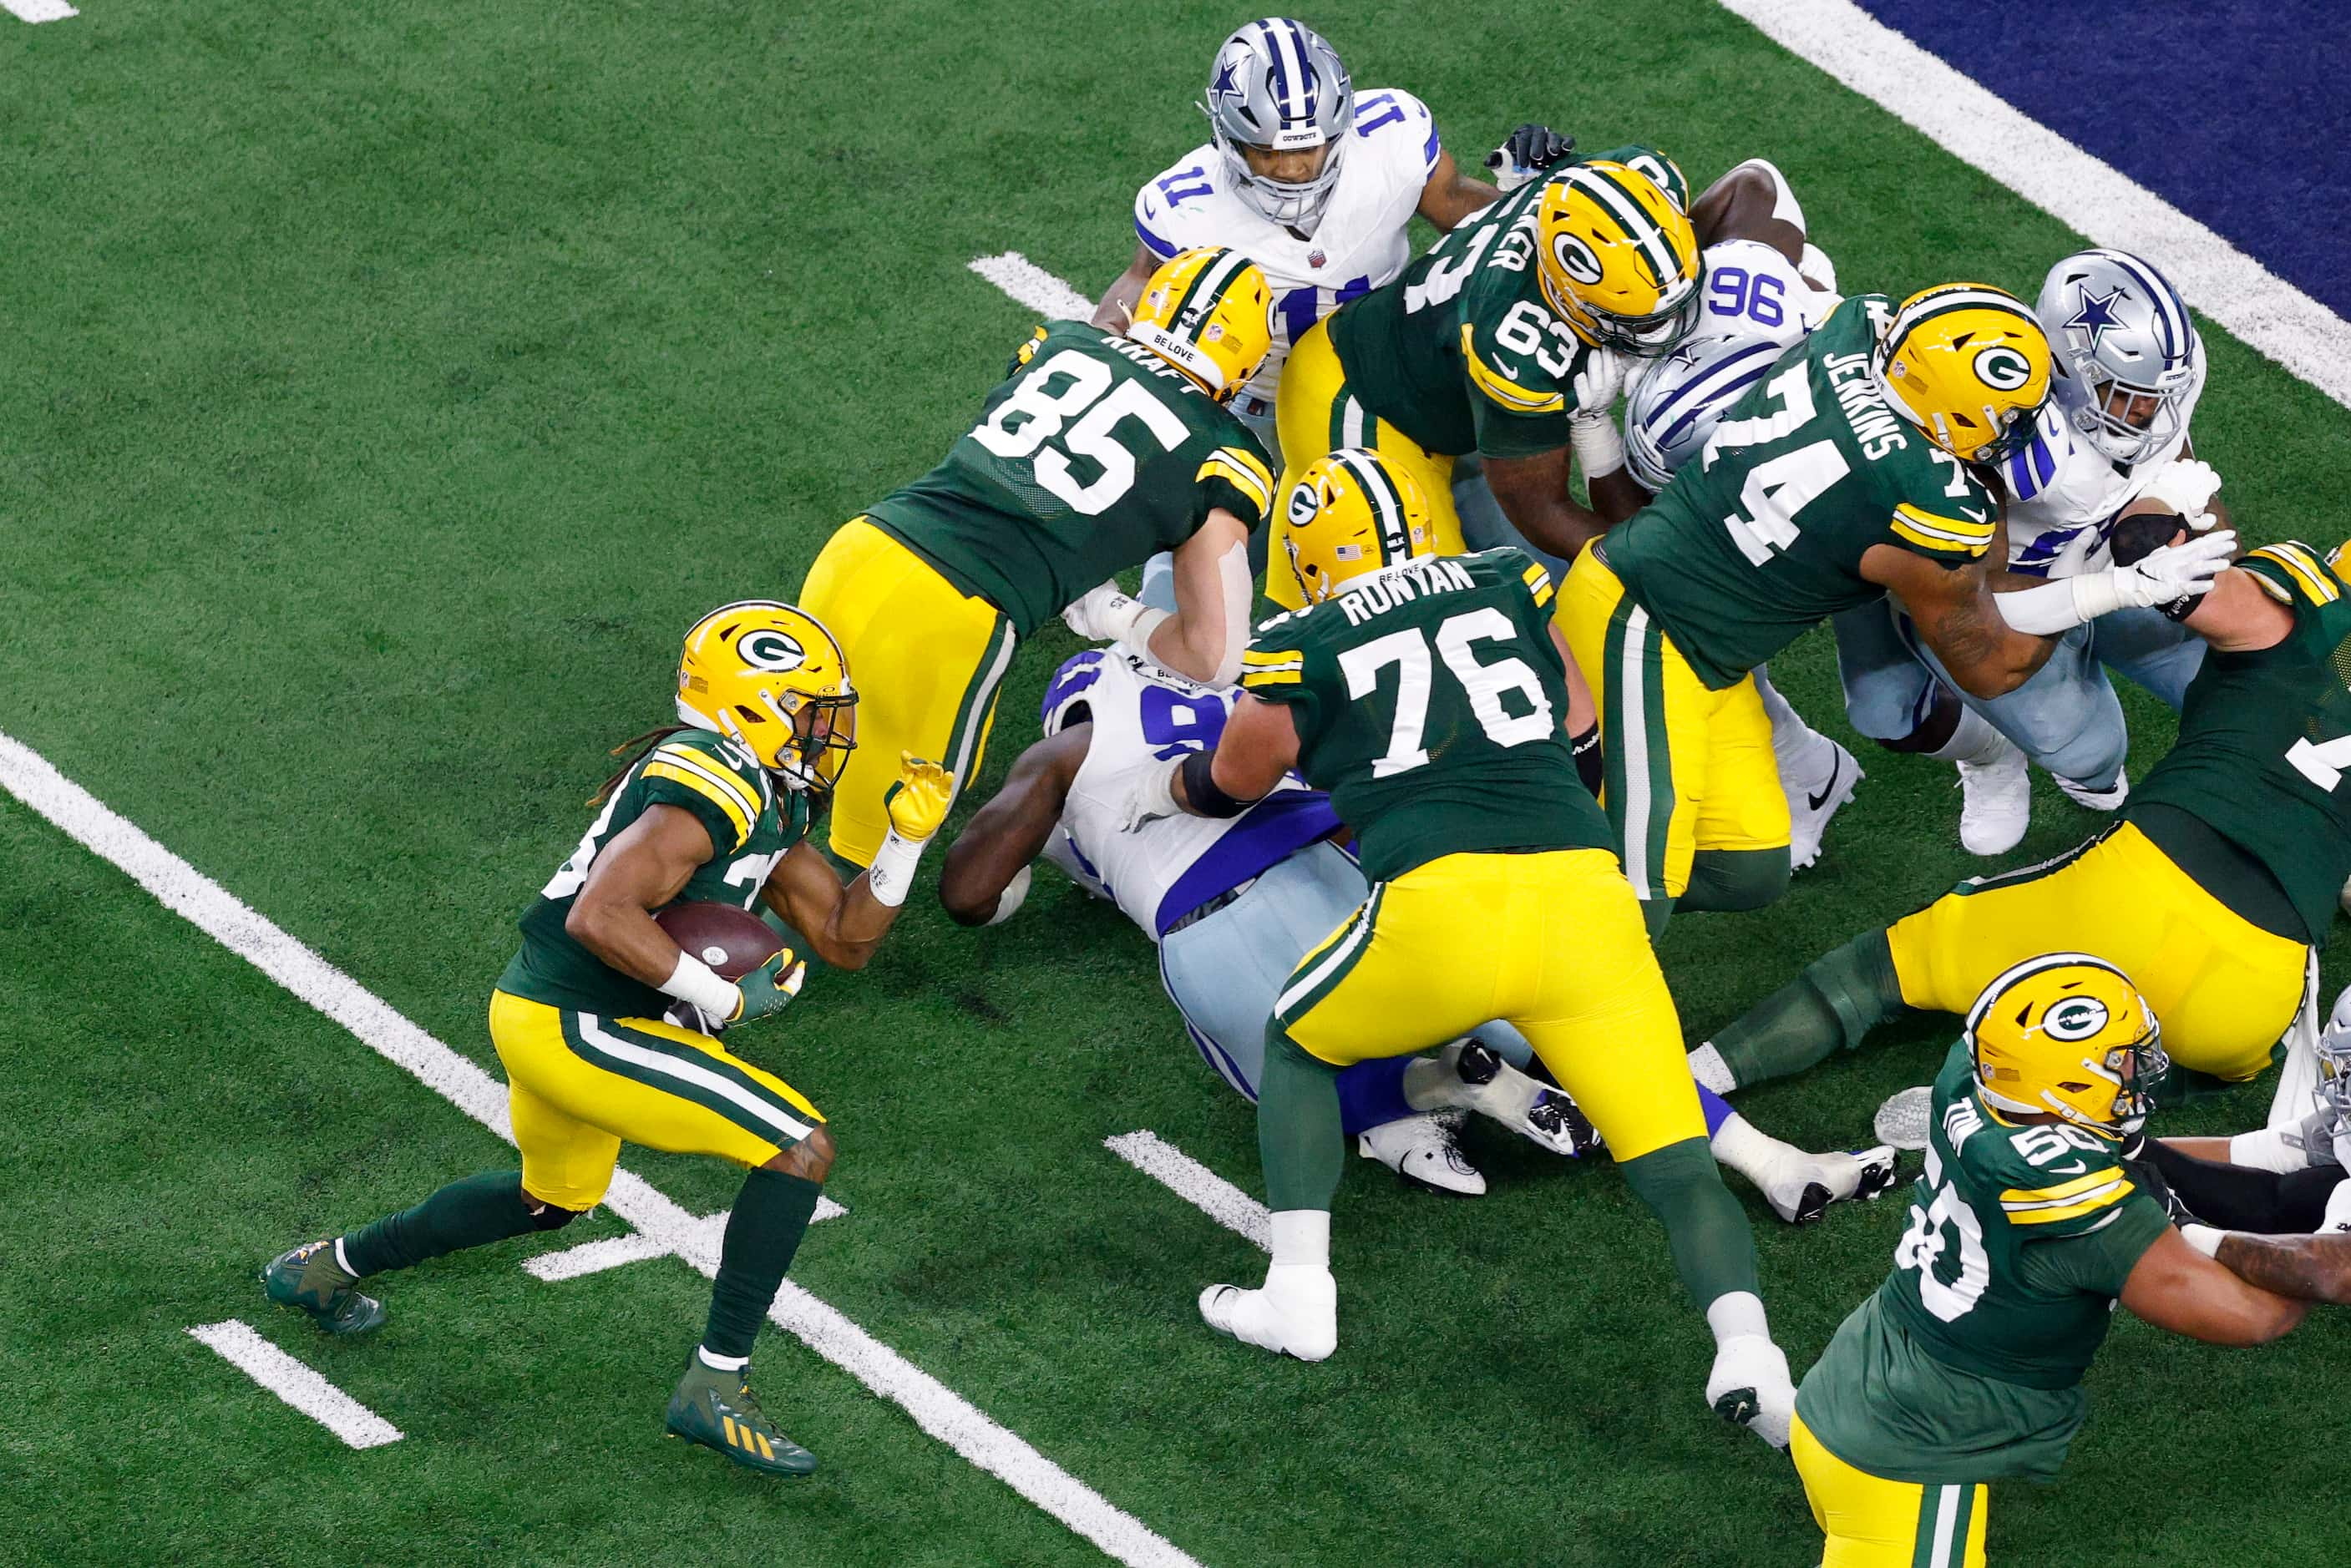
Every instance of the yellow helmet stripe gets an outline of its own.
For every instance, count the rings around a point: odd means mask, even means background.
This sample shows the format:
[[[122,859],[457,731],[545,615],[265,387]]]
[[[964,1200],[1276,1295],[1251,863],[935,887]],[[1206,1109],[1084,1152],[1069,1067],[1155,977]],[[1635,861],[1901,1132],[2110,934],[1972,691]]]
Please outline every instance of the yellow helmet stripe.
[[[1358,450],[1346,450],[1332,454],[1334,461],[1354,476],[1371,503],[1379,531],[1382,567],[1409,558],[1410,553],[1409,527],[1401,498],[1378,462]]]
[[[647,763],[642,776],[671,780],[680,784],[710,800],[721,809],[737,831],[736,843],[726,847],[729,854],[750,837],[752,821],[744,814],[737,798],[728,792],[714,784],[706,774],[663,761]]]
[[[1252,455],[1237,447],[1223,447],[1214,452],[1203,462],[1196,476],[1196,482],[1214,475],[1224,477],[1253,500],[1262,514],[1270,506],[1272,481],[1269,468]]]
[[[653,758],[689,769],[705,776],[734,795],[747,814],[756,818],[764,808],[765,795],[756,798],[744,785],[740,777],[726,768],[714,763],[707,755],[686,746],[669,742],[658,747],[653,753]]]
[[[2330,573],[2325,571],[2307,549],[2291,541],[2262,547],[2249,553],[2249,559],[2256,558],[2272,562],[2288,573],[2314,604],[2324,605],[2334,602],[2341,597]]]
[[[1557,391],[1544,394],[1532,391],[1484,364],[1476,353],[1473,342],[1474,326],[1465,322],[1460,328],[1464,364],[1472,381],[1489,399],[1510,411],[1523,414],[1564,412],[1564,397]]]
[[[1568,182],[1584,192],[1612,218],[1652,271],[1654,280],[1662,291],[1679,279],[1681,269],[1658,225],[1641,205],[1636,198],[1607,171],[1591,165],[1581,165],[1570,171]]]

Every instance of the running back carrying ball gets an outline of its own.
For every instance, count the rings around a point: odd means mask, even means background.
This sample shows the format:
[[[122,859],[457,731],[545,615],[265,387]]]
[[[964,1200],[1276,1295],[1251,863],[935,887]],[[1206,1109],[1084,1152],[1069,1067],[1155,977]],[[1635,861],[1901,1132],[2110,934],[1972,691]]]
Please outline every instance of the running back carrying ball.
[[[733,982],[763,965],[785,946],[778,933],[758,917],[738,907],[711,899],[673,903],[656,913],[653,919],[683,950],[705,962],[723,979]]]

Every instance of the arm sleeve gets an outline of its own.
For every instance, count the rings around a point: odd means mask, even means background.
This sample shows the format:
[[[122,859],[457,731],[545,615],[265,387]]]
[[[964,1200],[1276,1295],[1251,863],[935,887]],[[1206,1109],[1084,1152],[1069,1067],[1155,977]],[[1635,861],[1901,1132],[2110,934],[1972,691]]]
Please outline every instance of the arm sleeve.
[[[2152,1199],[2136,1193],[2113,1208],[2110,1216],[2098,1224],[2062,1236],[2042,1239],[2022,1250],[2021,1265],[2028,1282],[2043,1289],[2063,1289],[2117,1300],[2138,1260],[2170,1224],[2162,1206]]]
[[[731,856],[747,842],[759,816],[759,796],[730,770],[704,753],[684,745],[666,744],[655,749],[640,769],[639,782],[647,803],[678,806],[694,814],[705,825],[716,851]]]

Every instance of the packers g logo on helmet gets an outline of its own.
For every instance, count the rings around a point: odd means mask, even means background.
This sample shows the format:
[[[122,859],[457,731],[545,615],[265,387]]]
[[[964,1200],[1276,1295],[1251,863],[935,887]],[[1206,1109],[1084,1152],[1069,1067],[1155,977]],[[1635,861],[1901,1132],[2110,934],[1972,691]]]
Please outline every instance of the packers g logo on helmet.
[[[1405,559],[1436,554],[1433,518],[1429,504],[1416,481],[1368,449],[1349,448],[1329,452],[1311,464],[1291,489],[1286,504],[1290,529],[1285,539],[1290,566],[1307,603],[1328,599],[1346,582]]]
[[[1964,1027],[1979,1091],[1988,1106],[2014,1113],[2052,1114],[2109,1140],[2118,1140],[2142,1123],[2169,1068],[2157,1020],[2131,981],[2111,964],[2085,954],[2060,952],[2025,961],[1991,981],[1973,1005]]]
[[[727,735],[747,749],[789,788],[830,789],[836,784],[854,743],[854,695],[843,654],[826,627],[805,612],[779,601],[751,600],[725,605],[703,617],[686,635],[677,677],[676,709],[683,723]]]
[[[1271,295],[1264,272],[1246,257],[1227,247],[1201,247],[1181,253],[1152,274],[1125,333],[1191,374],[1220,402],[1228,401],[1255,374],[1272,345]]]
[[[1694,327],[1702,311],[1703,263],[1692,224],[1677,204],[1648,175],[1619,162],[1595,161],[1573,166],[1544,187],[1537,211],[1537,263],[1539,286],[1554,313],[1584,342],[1645,358],[1669,352]]]
[[[1970,462],[1991,463],[2029,443],[2051,386],[2052,350],[2040,323],[2019,298],[1988,286],[1960,283],[1931,287],[1905,299],[1876,350],[1874,364],[1880,388],[1894,406],[1942,449]]]

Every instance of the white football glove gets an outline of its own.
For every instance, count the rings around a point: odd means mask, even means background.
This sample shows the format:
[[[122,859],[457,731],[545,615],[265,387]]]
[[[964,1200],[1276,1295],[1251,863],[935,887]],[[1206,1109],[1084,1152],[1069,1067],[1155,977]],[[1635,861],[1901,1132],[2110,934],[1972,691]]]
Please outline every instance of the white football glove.
[[[2215,520],[2208,511],[2212,497],[2221,486],[2221,480],[2211,465],[2199,460],[2185,459],[2167,462],[2141,495],[2141,499],[2156,501],[2181,514],[2189,528],[2199,533],[2211,528]]]
[[[2232,529],[2203,533],[2180,543],[2158,547],[2130,566],[2115,568],[2110,576],[2121,607],[2155,607],[2209,592],[2215,578],[2231,564],[2238,540]]]
[[[1168,612],[1149,607],[1124,594],[1114,581],[1108,581],[1092,589],[1064,608],[1061,617],[1074,634],[1088,640],[1106,642],[1126,641],[1140,649],[1145,646],[1151,630],[1168,618]]]
[[[1612,349],[1593,348],[1584,356],[1584,366],[1575,376],[1573,388],[1574,410],[1581,417],[1602,417],[1610,414],[1614,404],[1623,394],[1633,366],[1628,357]]]
[[[1177,765],[1156,763],[1134,770],[1119,808],[1121,831],[1134,833],[1153,821],[1183,814],[1173,794],[1173,780]]]

